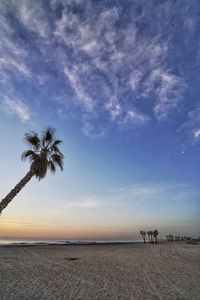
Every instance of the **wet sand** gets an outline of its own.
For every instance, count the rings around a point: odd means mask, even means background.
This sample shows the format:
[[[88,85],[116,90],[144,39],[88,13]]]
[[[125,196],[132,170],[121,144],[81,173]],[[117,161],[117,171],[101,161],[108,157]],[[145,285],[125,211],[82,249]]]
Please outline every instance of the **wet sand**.
[[[0,299],[68,299],[79,300],[128,299],[181,299],[190,300],[200,299],[200,246],[196,245],[190,245],[181,242],[163,243],[155,245],[149,244],[94,245],[46,246],[0,246]]]

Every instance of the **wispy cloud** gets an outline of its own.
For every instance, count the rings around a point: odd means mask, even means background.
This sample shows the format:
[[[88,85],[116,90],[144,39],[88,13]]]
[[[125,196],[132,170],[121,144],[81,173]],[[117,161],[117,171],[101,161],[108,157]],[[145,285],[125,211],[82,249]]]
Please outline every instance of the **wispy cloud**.
[[[154,109],[155,116],[159,119],[167,118],[169,112],[178,106],[182,99],[183,90],[186,88],[186,83],[185,85],[184,79],[174,75],[167,70],[163,70],[163,69],[158,68],[153,70],[149,77],[149,78],[146,83],[148,92],[151,92],[153,87],[153,92],[156,96],[156,100],[157,99],[155,104]]]
[[[11,79],[12,75],[21,76],[25,78],[30,78],[31,76],[31,71],[29,67],[28,66],[28,58],[29,60],[28,53],[28,52],[25,46],[16,39],[13,37],[14,29],[10,23],[7,19],[5,15],[1,14],[0,15],[0,23],[1,27],[0,32],[1,39],[0,52],[0,71],[3,76],[8,78]]]
[[[96,119],[103,120],[104,128],[113,123],[121,129],[133,129],[147,124],[151,120],[159,122],[167,119],[176,112],[187,99],[184,98],[184,93],[188,86],[186,76],[187,70],[181,62],[174,63],[174,52],[179,53],[176,37],[179,36],[180,43],[187,43],[185,36],[190,40],[197,29],[197,19],[196,15],[191,18],[192,3],[177,4],[178,18],[171,2],[161,2],[157,5],[135,1],[129,2],[129,7],[127,11],[127,4],[114,1],[109,4],[104,0],[99,4],[90,0],[82,1],[67,1],[53,0],[46,3],[42,1],[28,1],[21,0],[17,2],[9,1],[2,1],[0,8],[0,33],[2,41],[0,48],[0,69],[5,90],[9,84],[14,91],[16,80],[20,80],[25,84],[37,84],[44,89],[52,83],[52,90],[61,91],[66,102],[73,106],[79,106],[78,118],[82,118],[84,133],[93,132],[93,136],[102,136],[95,124]],[[85,113],[90,114],[90,121],[85,120]],[[180,54],[185,50],[182,46]],[[181,31],[184,26],[184,35]],[[46,91],[49,97],[50,92]],[[67,106],[63,105],[62,110]]]
[[[30,120],[31,116],[30,112],[27,106],[23,102],[18,99],[11,99],[8,97],[3,95],[2,106],[5,112],[9,114],[13,114],[17,116],[21,119],[21,121],[25,122],[29,120]]]
[[[194,136],[194,138],[198,139],[199,137],[200,139],[200,128],[197,129],[193,132]]]
[[[135,205],[133,206],[137,208],[144,205],[155,205],[160,206],[165,205],[170,202],[172,206],[175,205],[190,201],[199,198],[200,194],[199,190],[194,186],[190,184],[178,183],[173,183],[165,182],[167,183],[153,184],[137,184],[131,185],[113,190],[110,191],[107,196],[95,195],[77,199],[70,201],[65,202],[65,205],[70,207],[89,208],[113,208],[117,206],[125,207]]]
[[[83,104],[86,109],[90,111],[93,109],[94,105],[92,98],[86,93],[83,86],[82,85],[78,75],[78,71],[74,70],[74,68],[70,70],[65,66],[64,69],[64,73],[67,78],[69,81],[75,93],[78,100]]]
[[[187,143],[191,144],[195,144],[199,142],[200,142],[200,106],[197,106],[196,108],[188,112],[186,120],[180,127],[178,130],[178,132],[185,134],[188,136]]]
[[[154,202],[159,202],[163,203],[169,201],[177,202],[184,201],[190,201],[190,199],[198,198],[200,194],[199,190],[194,186],[189,184],[181,183],[165,182],[167,183],[151,184],[142,184],[134,185],[122,188],[117,191],[121,197],[134,202],[144,203],[153,201]]]
[[[121,128],[146,124],[150,117],[144,114],[140,107],[143,102],[150,96],[155,98],[152,108],[156,118],[160,118],[167,117],[171,110],[173,110],[182,99],[182,95],[184,83],[183,78],[173,74],[163,62],[167,60],[168,50],[168,45],[161,35],[148,36],[140,34],[135,22],[121,24],[119,29],[116,22],[120,22],[120,14],[123,8],[115,6],[109,9],[105,7],[100,8],[92,5],[88,0],[85,8],[79,3],[82,9],[82,14],[74,14],[71,7],[65,7],[63,15],[56,25],[55,38],[73,50],[73,56],[70,72],[65,72],[77,96],[83,103],[87,107],[94,108],[90,111],[96,110],[96,113],[101,114],[108,112],[110,118],[118,124]],[[148,13],[143,6],[143,17],[146,18]],[[72,70],[76,68],[76,73]],[[65,67],[65,71],[69,69]]]
[[[15,5],[16,10],[19,15],[20,21],[23,23],[24,27],[33,32],[37,33],[38,36],[42,38],[48,38],[50,33],[50,27],[49,25],[48,16],[45,11],[44,7],[40,1],[35,2],[34,4],[30,1],[21,0],[20,3]]]
[[[87,136],[93,138],[98,138],[105,137],[106,133],[106,130],[103,128],[98,126],[98,125],[96,126],[94,122],[92,121],[94,120],[87,120],[86,122],[86,119],[83,123],[82,131],[86,137]]]
[[[72,207],[87,208],[98,208],[104,206],[104,203],[97,198],[90,197],[90,198],[76,200],[74,201],[67,201],[65,204],[66,207],[70,207],[74,208]]]

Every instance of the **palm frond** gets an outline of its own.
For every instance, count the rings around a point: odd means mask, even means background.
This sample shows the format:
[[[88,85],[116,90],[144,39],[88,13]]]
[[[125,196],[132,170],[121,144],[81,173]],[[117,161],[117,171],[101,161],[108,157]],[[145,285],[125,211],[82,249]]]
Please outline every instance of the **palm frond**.
[[[60,140],[55,140],[51,146],[50,150],[51,148],[51,151],[53,151],[61,154],[60,149],[59,151],[58,145],[62,143],[62,141]]]
[[[62,140],[55,140],[52,146],[57,146],[62,143]]]
[[[42,138],[44,144],[46,142],[51,143],[53,141],[55,132],[55,129],[51,127],[49,127],[43,132],[43,136]]]
[[[27,158],[32,162],[36,161],[38,159],[39,155],[33,151],[31,150],[27,150],[23,152],[21,156],[22,161],[23,160],[26,160]]]
[[[25,136],[25,140],[28,145],[35,150],[38,150],[40,147],[40,140],[37,133],[33,132],[28,132],[30,133],[26,133]]]
[[[64,156],[56,153],[51,156],[51,160],[54,164],[59,166],[62,171],[63,169],[64,162],[63,160]]]
[[[51,173],[54,174],[55,174],[56,170],[55,164],[51,161],[49,161],[48,166],[49,168]]]
[[[52,146],[50,150],[53,154],[54,152],[58,154],[63,157],[65,157],[63,155],[57,146],[55,145],[56,146]]]

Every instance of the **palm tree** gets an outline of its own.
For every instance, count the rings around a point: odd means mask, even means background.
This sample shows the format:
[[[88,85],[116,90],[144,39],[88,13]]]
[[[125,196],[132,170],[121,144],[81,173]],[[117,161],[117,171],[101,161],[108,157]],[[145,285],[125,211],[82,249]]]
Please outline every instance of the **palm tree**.
[[[25,134],[25,140],[29,147],[29,149],[23,152],[22,157],[22,161],[28,158],[31,164],[30,169],[23,179],[22,179],[0,203],[0,214],[20,191],[30,180],[34,176],[39,180],[43,179],[46,176],[48,168],[54,175],[57,165],[63,171],[63,164],[64,156],[60,151],[58,147],[63,141],[55,139],[55,129],[48,127],[42,134],[40,138],[39,138],[37,133],[31,132]]]
[[[151,231],[147,231],[148,238],[149,240],[149,244],[151,241]]]
[[[146,236],[146,232],[142,230],[140,232],[141,236],[142,235],[144,242],[145,243],[146,243],[145,236]]]
[[[154,230],[153,235],[155,239],[155,243],[157,243],[157,237],[159,233],[158,230]]]
[[[154,243],[154,239],[153,232],[151,229],[150,233],[151,239],[151,243]]]

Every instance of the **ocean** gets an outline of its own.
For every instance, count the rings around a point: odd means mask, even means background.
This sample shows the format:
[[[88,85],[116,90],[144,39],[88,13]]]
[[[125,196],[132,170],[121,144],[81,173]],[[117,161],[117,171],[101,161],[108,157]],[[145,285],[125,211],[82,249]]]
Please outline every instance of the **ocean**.
[[[0,245],[75,245],[80,244],[78,245],[91,244],[100,244],[119,243],[125,243],[142,242],[142,240],[42,240],[24,239],[0,239]]]

